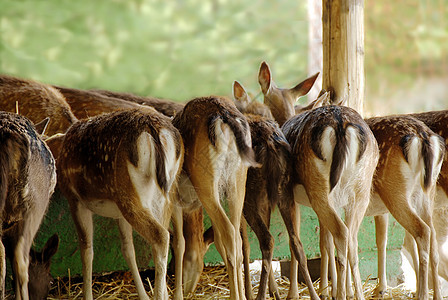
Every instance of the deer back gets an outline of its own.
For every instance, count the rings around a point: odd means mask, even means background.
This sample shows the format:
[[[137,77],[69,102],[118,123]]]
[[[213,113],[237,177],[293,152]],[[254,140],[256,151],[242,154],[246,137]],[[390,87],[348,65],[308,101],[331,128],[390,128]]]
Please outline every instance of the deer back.
[[[129,93],[121,92],[110,91],[106,90],[95,89],[91,91],[110,97],[112,97],[136,103],[153,107],[158,111],[167,116],[172,117],[183,109],[184,104],[175,102],[170,100],[150,97],[144,97]]]
[[[149,184],[152,190],[147,192],[155,192],[167,195],[170,190],[178,173],[179,168],[182,164],[183,152],[183,144],[179,133],[172,125],[169,119],[149,107],[144,109],[119,111],[94,117],[74,124],[66,134],[58,162],[60,187],[66,193],[76,192],[76,197],[87,202],[100,199],[106,199],[114,201],[121,198],[146,200],[147,196],[141,194]],[[94,213],[102,213],[95,210]]]
[[[184,141],[186,162],[187,166],[196,163],[187,159],[190,155],[195,156],[209,156],[209,149],[213,149],[214,152],[218,154],[228,156],[234,153],[238,155],[246,165],[257,165],[254,159],[254,154],[251,145],[251,139],[249,126],[245,118],[236,108],[232,101],[224,97],[211,96],[194,99],[188,102],[182,111],[176,115],[173,121],[174,126],[179,129]],[[229,149],[230,145],[235,145],[235,149]],[[215,156],[215,162],[219,161],[219,157]],[[231,143],[233,139],[236,143]],[[230,135],[234,137],[232,140]]]
[[[378,146],[371,131],[360,115],[351,108],[340,106],[323,106],[297,115],[288,120],[282,127],[284,133],[291,146],[295,171],[294,176],[296,184],[302,184],[306,187],[326,188],[329,193],[336,187],[343,177],[344,173],[355,182],[367,174],[372,173],[368,170],[374,170],[378,159]],[[344,179],[343,182],[349,183],[351,179]]]
[[[71,111],[69,106],[66,102],[64,97],[55,89],[48,85],[29,80],[21,79],[6,75],[0,75],[0,109],[4,111],[13,112],[18,108],[18,113],[27,117],[35,124],[48,117],[51,118],[46,133],[48,135],[52,135],[58,133],[64,133],[70,125],[76,122],[76,118]]]
[[[31,209],[40,207],[45,211],[56,183],[56,172],[54,159],[50,151],[46,145],[41,139],[30,121],[24,117],[16,114],[4,112],[0,112],[0,144],[1,192],[0,207],[2,211],[3,230],[7,230],[23,219]]]
[[[381,155],[378,164],[374,182],[374,187],[384,183],[378,179],[382,177],[386,163],[394,164],[397,177],[412,182],[417,179],[424,191],[434,184],[439,173],[442,161],[445,154],[445,145],[443,139],[435,133],[422,122],[410,116],[393,116],[377,117],[365,119],[377,139]],[[394,188],[393,185],[394,180],[387,180],[392,185],[388,188]]]
[[[65,97],[73,112],[77,118],[82,119],[95,116],[100,114],[113,112],[118,110],[131,109],[140,109],[142,106],[136,103],[126,101],[116,98],[103,95],[95,92],[77,89],[62,87],[56,87]]]

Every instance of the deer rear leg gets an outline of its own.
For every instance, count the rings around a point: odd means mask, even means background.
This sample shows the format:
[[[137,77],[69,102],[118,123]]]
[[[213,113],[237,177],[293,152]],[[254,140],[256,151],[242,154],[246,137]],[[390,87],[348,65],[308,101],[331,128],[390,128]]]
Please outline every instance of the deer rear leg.
[[[231,184],[228,185],[227,197],[229,205],[229,212],[230,220],[232,225],[235,229],[235,243],[236,247],[235,251],[236,269],[236,279],[237,283],[238,293],[243,300],[245,297],[244,283],[242,275],[242,265],[243,261],[242,246],[242,240],[239,231],[241,227],[241,220],[243,212],[243,208],[245,196],[245,191],[247,172],[247,168],[240,165],[238,173],[236,171],[235,177]]]
[[[300,207],[293,202],[295,200],[291,199],[289,203],[284,200],[279,203],[280,211],[286,227],[288,227],[287,223],[293,226],[290,236],[289,247],[290,245],[290,285],[287,297],[287,299],[299,299],[298,278],[298,268],[299,264],[294,252],[297,248],[293,245],[295,238],[299,238],[300,230]],[[297,236],[291,239],[291,234]]]
[[[125,218],[136,231],[152,246],[153,258],[155,269],[155,278],[154,299],[168,299],[168,295],[166,282],[168,253],[169,249],[169,233],[168,229],[170,215],[166,212],[161,213],[168,218],[167,219],[157,220],[154,218],[150,211],[141,206],[139,206],[132,210],[127,210],[126,207],[119,205],[122,203],[126,203],[126,199],[118,204],[121,212]],[[141,296],[144,300],[147,296],[146,292]],[[168,209],[167,204],[165,209]]]
[[[378,286],[376,292],[377,295],[382,298],[387,290],[386,262],[386,255],[388,223],[388,214],[384,214],[374,217],[375,222],[376,238],[376,243],[378,251]]]
[[[5,289],[6,269],[6,257],[5,248],[0,238],[0,299],[4,299]]]
[[[329,272],[331,279],[331,287],[332,298],[335,299],[337,290],[337,279],[334,249],[334,244],[332,236],[329,230],[327,230],[320,222],[320,247],[321,255],[320,278],[320,282],[319,289],[322,299],[329,299],[329,291],[330,287],[328,279],[329,279]]]
[[[334,209],[328,202],[328,196],[315,193],[309,193],[310,202],[318,217],[323,226],[327,228],[332,234],[340,263],[340,268],[338,273],[337,292],[337,299],[346,299],[346,279],[347,265],[348,243],[348,236],[349,232],[347,227]]]
[[[154,299],[168,299],[167,287],[166,283],[167,267],[167,263],[169,248],[169,234],[168,230],[165,230],[160,237],[160,242],[153,244],[152,248],[153,250],[153,257],[155,268],[155,292]]]
[[[299,263],[299,267],[309,291],[311,299],[319,299],[318,295],[314,288],[308,269],[307,264],[307,259],[301,242],[299,236],[297,220],[297,216],[300,212],[299,208],[295,205],[293,198],[280,202],[278,206],[289,235],[290,241],[290,247],[292,248],[291,257],[294,255]],[[288,297],[298,298],[298,290],[294,295],[288,294]],[[292,289],[292,280],[290,290]]]
[[[247,221],[257,236],[262,254],[262,267],[259,288],[257,296],[258,300],[266,298],[266,294],[268,285],[269,274],[271,273],[271,265],[273,253],[274,244],[274,240],[272,236],[269,231],[269,228],[265,221],[267,220],[270,220],[270,211],[271,210],[267,209],[264,221],[263,218],[259,213],[259,211],[248,211],[245,215]],[[278,288],[274,292],[274,296],[279,297]]]
[[[173,209],[172,220],[174,232],[173,247],[175,254],[175,282],[174,299],[183,299],[183,289],[182,285],[183,279],[183,260],[185,249],[185,241],[183,233],[183,217],[182,208],[175,206]]]
[[[441,292],[441,288],[440,286],[438,269],[439,263],[438,242],[437,244],[436,232],[432,221],[433,205],[431,205],[431,201],[428,197],[424,204],[426,204],[423,210],[422,218],[425,223],[429,226],[430,230],[430,242],[429,263],[431,267],[432,276],[433,282],[433,300],[439,299],[443,299]]]
[[[119,227],[120,236],[121,242],[121,250],[127,264],[131,271],[137,291],[140,299],[149,299],[148,295],[147,295],[139,273],[136,261],[135,252],[133,241],[132,230],[132,226],[124,219],[122,218],[117,220]]]
[[[244,274],[245,294],[247,300],[251,300],[254,299],[254,295],[252,289],[250,269],[250,244],[248,236],[247,223],[244,217],[242,218],[241,227],[241,232],[243,247],[243,254]]]
[[[93,300],[92,283],[92,278],[93,248],[93,223],[92,212],[81,203],[79,201],[70,199],[70,196],[68,199],[70,204],[72,217],[77,231],[82,263],[83,285],[83,291],[84,299],[89,300]]]
[[[354,286],[356,299],[364,299],[364,297],[359,269],[358,244],[358,234],[360,226],[369,202],[370,193],[357,193],[355,198],[351,199],[351,207],[347,209],[345,213],[346,217],[346,223],[349,231],[348,242],[348,258],[350,265],[350,269],[347,270],[347,283],[350,282],[350,270],[353,275]],[[353,293],[351,285],[347,285],[347,295],[353,296]],[[360,188],[359,190],[365,190],[370,191],[370,187],[365,189]]]
[[[414,239],[417,244],[419,259],[417,286],[417,297],[420,299],[429,299],[428,282],[428,267],[430,247],[430,240],[431,230],[427,224],[420,218],[410,206],[409,202],[406,197],[406,193],[389,193],[385,191],[382,191],[381,199],[383,200],[390,212],[394,217]]]
[[[276,300],[281,299],[279,294],[278,287],[276,283],[275,276],[272,265],[272,259],[271,261],[271,268],[270,268],[268,284],[270,297],[276,299]]]
[[[214,240],[216,248],[220,254],[226,267],[229,277],[229,283],[231,298],[234,299],[239,299],[246,296],[244,294],[240,295],[238,287],[238,283],[236,261],[237,263],[236,235],[239,235],[239,226],[236,231],[219,202],[219,197],[217,185],[217,182],[210,183],[206,182],[196,183],[195,179],[192,175],[191,180],[196,189],[198,196],[211,220],[214,230]]]

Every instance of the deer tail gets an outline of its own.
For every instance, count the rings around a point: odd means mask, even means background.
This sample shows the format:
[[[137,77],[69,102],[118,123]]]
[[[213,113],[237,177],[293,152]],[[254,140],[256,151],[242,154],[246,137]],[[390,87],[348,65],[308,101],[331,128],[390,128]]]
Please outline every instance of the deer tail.
[[[345,166],[348,164],[356,164],[362,157],[365,151],[367,144],[366,132],[359,124],[349,123],[344,127],[341,123],[339,123],[335,132],[336,143],[334,148],[332,161],[330,171],[330,193],[339,181]]]
[[[4,139],[4,135],[2,133],[0,136],[1,143],[0,141],[0,209],[3,210],[6,200],[6,198],[8,190],[9,181],[8,180],[8,175],[10,172],[11,167],[9,158],[8,154],[8,150],[10,147],[10,141]]]
[[[418,172],[419,160],[422,160],[424,172],[422,172],[422,186],[423,190],[427,191],[429,187],[435,183],[437,176],[433,176],[440,171],[440,165],[445,153],[445,144],[442,138],[437,135],[429,135],[424,132],[421,132],[421,137],[414,135],[407,135],[403,137],[400,143],[405,158],[411,168],[414,172]],[[420,155],[416,157],[415,153],[420,153]]]
[[[219,115],[215,115],[210,118],[208,126],[209,130],[208,134],[210,141],[214,146],[216,143],[216,138],[215,129],[217,125],[217,119],[221,120],[224,124],[228,125],[233,134],[234,135],[238,152],[242,160],[249,166],[254,167],[258,167],[260,166],[255,159],[255,155],[252,146],[251,134],[247,120],[242,116],[237,116],[231,115],[229,111],[225,111]]]
[[[265,177],[267,184],[267,191],[268,199],[276,203],[280,194],[281,194],[289,180],[289,174],[292,172],[284,171],[293,166],[290,165],[291,149],[289,144],[280,129],[276,129],[267,141],[265,147],[261,148],[264,153],[259,153],[260,151],[257,146],[254,147],[257,159],[260,154],[264,156],[263,160],[258,159],[258,161],[263,161],[262,170],[263,177]]]
[[[6,198],[8,194],[9,180],[10,176],[15,173],[14,168],[22,168],[24,161],[26,162],[27,158],[28,140],[13,130],[9,130],[4,128],[0,132],[0,208],[2,211],[6,202]]]

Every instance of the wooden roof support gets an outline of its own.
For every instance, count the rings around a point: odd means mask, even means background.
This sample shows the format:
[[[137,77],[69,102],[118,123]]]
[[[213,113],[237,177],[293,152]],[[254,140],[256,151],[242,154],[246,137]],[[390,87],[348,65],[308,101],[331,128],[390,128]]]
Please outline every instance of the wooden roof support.
[[[331,92],[332,102],[335,103],[345,100],[345,104],[355,109],[362,115],[365,86],[364,63],[364,0],[323,0],[323,88]]]

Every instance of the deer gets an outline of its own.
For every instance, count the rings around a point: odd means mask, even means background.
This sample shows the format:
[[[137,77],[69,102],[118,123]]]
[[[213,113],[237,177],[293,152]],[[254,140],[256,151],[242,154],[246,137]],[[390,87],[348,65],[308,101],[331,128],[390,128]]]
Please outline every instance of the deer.
[[[36,233],[45,214],[56,184],[56,169],[53,155],[41,138],[35,127],[28,118],[14,113],[0,112],[0,209],[1,213],[0,270],[0,296],[2,300],[5,295],[6,254],[12,259],[12,266],[15,282],[15,295],[17,299],[45,299],[49,290],[49,260],[57,249],[58,240],[55,236],[46,249],[45,260],[39,260],[34,255],[30,257],[30,253],[35,254],[31,248]],[[41,282],[43,286],[37,287],[33,285],[37,281]]]
[[[57,162],[59,187],[61,191],[68,201],[77,232],[81,251],[83,280],[83,293],[85,299],[92,299],[93,225],[92,214],[96,214],[116,219],[119,227],[123,255],[131,271],[140,299],[149,299],[138,272],[132,238],[133,228],[151,244],[156,272],[154,294],[155,299],[168,299],[166,279],[169,238],[168,226],[173,210],[177,180],[183,161],[183,143],[179,131],[171,124],[170,120],[150,107],[137,109],[118,111],[81,120],[70,127],[65,136]]]
[[[292,198],[292,187],[290,183],[292,172],[292,159],[290,146],[277,123],[273,119],[272,115],[268,107],[261,103],[252,100],[244,88],[239,82],[235,81],[233,85],[233,93],[237,108],[244,114],[248,121],[251,133],[253,147],[257,162],[261,164],[261,168],[250,167],[247,174],[246,191],[244,200],[243,213],[245,219],[257,235],[262,255],[262,269],[257,299],[265,299],[268,281],[268,275],[271,285],[270,289],[275,299],[280,299],[271,268],[271,263],[273,254],[274,240],[269,230],[271,210],[278,206],[290,235],[290,243],[294,250],[305,262],[300,264],[312,299],[319,299],[312,282],[306,264],[306,257],[295,226],[291,226],[294,222],[295,203]],[[249,268],[249,260],[250,246],[247,241],[247,230],[242,229],[243,240],[243,248],[246,298],[253,299]]]
[[[56,89],[49,85],[31,80],[23,79],[7,75],[0,75],[0,110],[18,113],[27,117],[35,124],[36,124],[48,117],[50,120],[45,133],[48,137],[59,133],[65,133],[70,126],[78,120],[74,115],[62,94]]]
[[[317,215],[320,223],[328,234],[331,233],[338,255],[340,266],[338,271],[337,294],[336,299],[345,299],[347,294],[345,282],[347,274],[347,263],[351,267],[354,278],[356,297],[363,300],[361,281],[359,270],[357,249],[358,245],[357,234],[363,217],[369,203],[372,180],[379,154],[377,143],[371,131],[360,115],[355,111],[349,108],[341,106],[323,106],[295,115],[283,124],[282,130],[291,145],[293,158],[295,179],[293,184],[303,186],[310,204]],[[337,211],[343,207],[345,213],[345,222],[340,218]]]
[[[203,258],[208,248],[213,241],[213,231],[210,229],[204,232],[202,206],[193,188],[187,184],[183,184],[178,191],[177,200],[182,205],[173,207],[173,254],[175,263],[174,267],[175,275],[175,298],[182,299],[182,292],[186,295],[193,293],[199,280],[204,266]],[[85,90],[63,87],[57,87],[67,100],[73,112],[77,118],[81,119],[111,112],[128,109],[144,109],[147,105],[133,102],[126,99],[116,98],[117,93],[101,90],[101,93],[90,90]],[[161,113],[173,119],[174,110],[167,110],[162,108],[166,106],[161,102],[161,107],[154,102],[152,107]],[[63,137],[56,137],[52,136],[46,141],[56,147],[56,143],[61,143]],[[182,182],[188,183],[188,178],[182,172],[180,176]],[[179,103],[176,107],[180,112],[183,105]],[[119,93],[120,96],[131,94]]]
[[[440,137],[436,134],[422,122],[412,117],[394,116],[368,118],[365,121],[374,135],[379,147],[379,158],[372,184],[373,188],[373,193],[365,213],[366,216],[375,216],[377,235],[377,246],[379,250],[378,268],[379,272],[379,292],[382,293],[387,288],[385,268],[385,250],[387,223],[385,223],[386,215],[389,211],[405,229],[410,232],[418,244],[420,259],[421,257],[418,285],[418,296],[423,299],[428,298],[427,280],[428,276],[428,257],[429,255],[433,271],[437,270],[438,256],[434,245],[435,239],[434,230],[430,214],[433,203],[433,198],[435,183],[441,167],[441,160],[445,152],[445,148],[441,142]],[[296,99],[292,96],[293,92],[287,89],[282,89],[280,94],[277,87],[272,82],[272,76],[268,66],[264,61],[260,67],[259,80],[267,105],[274,102],[280,115],[283,111],[282,119],[287,119],[291,117],[290,112]],[[326,227],[321,225],[321,253],[322,257],[321,272],[321,290],[323,297],[328,297],[328,275],[328,256],[332,257],[334,253],[331,243],[332,239]],[[434,297],[440,300],[440,290],[435,280]],[[298,188],[295,192],[295,198],[306,199],[302,192]],[[330,259],[330,270],[332,274],[336,273],[334,259]],[[340,280],[346,279],[338,276],[337,287],[339,294]],[[332,275],[333,285],[335,285],[336,276]],[[357,275],[353,274],[355,278],[355,291],[357,286],[356,279]],[[287,105],[288,109],[281,109],[282,105]],[[346,281],[350,286],[350,275]],[[357,292],[356,298],[363,297]],[[283,98],[282,94],[291,94]],[[335,297],[334,288],[331,294]]]
[[[28,291],[29,289],[30,300],[39,300],[46,299],[50,291],[53,279],[50,272],[51,264],[51,259],[56,253],[58,249],[59,245],[59,237],[57,234],[53,234],[52,236],[48,238],[46,242],[40,251],[37,251],[31,248],[30,255],[30,261],[28,275],[29,273]]]
[[[379,293],[383,294],[387,287],[385,255],[387,239],[387,212],[391,213],[397,221],[401,224],[417,243],[420,261],[419,266],[419,274],[417,282],[417,296],[421,299],[428,299],[428,263],[430,263],[433,274],[438,272],[438,255],[435,232],[431,215],[434,207],[434,197],[437,179],[445,152],[443,140],[422,122],[412,117],[400,115],[399,116],[374,117],[366,119],[380,146],[380,159],[374,180],[374,194],[367,215],[375,215],[376,235],[378,252]],[[437,277],[433,280],[434,288],[434,299],[441,299],[439,283]],[[388,209],[380,209],[380,202]],[[379,197],[381,201],[375,199]]]
[[[242,277],[242,255],[241,251],[242,243],[239,232],[244,199],[247,170],[249,166],[258,166],[255,160],[252,145],[249,126],[245,118],[236,108],[233,102],[228,98],[217,96],[211,96],[191,99],[185,106],[182,111],[176,114],[173,120],[173,124],[180,132],[184,141],[185,153],[183,169],[189,181],[179,180],[179,186],[185,185],[193,187],[194,191],[211,220],[213,228],[215,245],[223,260],[228,273],[231,299],[244,299],[245,295]],[[229,211],[228,217],[221,204],[221,195],[226,195]]]
[[[448,254],[443,246],[446,242],[448,226],[446,221],[447,211],[446,207],[448,203],[448,158],[445,154],[440,173],[437,182],[437,189],[435,198],[433,216],[434,226],[436,233],[438,249],[440,258],[439,275],[446,280],[448,280]],[[445,141],[445,149],[447,148],[448,128],[447,130],[448,118],[448,110],[442,110],[440,111],[430,111],[426,112],[409,114],[411,116],[418,119],[423,122],[432,130],[441,136]],[[414,270],[416,271],[416,278],[418,278],[418,252],[414,241],[407,231],[405,233],[405,237],[403,246],[411,255]],[[434,274],[430,274],[433,281]]]
[[[40,300],[47,299],[52,285],[53,279],[50,268],[51,268],[51,260],[58,250],[59,244],[59,237],[56,233],[49,237],[40,252],[31,248],[29,255],[28,278],[28,294],[30,300]],[[12,266],[14,262],[14,246],[16,242],[13,229],[9,233],[4,235],[2,241],[5,248],[6,257],[8,257]],[[16,277],[13,271],[13,286],[16,286]]]

